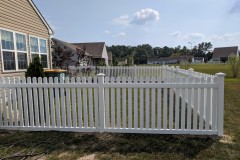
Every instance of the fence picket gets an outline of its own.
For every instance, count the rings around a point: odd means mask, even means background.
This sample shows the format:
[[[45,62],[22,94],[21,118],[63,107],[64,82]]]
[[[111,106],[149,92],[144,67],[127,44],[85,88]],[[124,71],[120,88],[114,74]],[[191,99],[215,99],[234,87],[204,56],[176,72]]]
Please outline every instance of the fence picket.
[[[18,116],[17,118],[18,114],[17,105],[16,88],[14,87],[13,87],[11,92],[12,92],[13,107],[14,115],[14,126],[18,126]],[[2,125],[2,109],[0,106],[0,111],[1,109],[0,114],[1,114],[0,117],[0,125]],[[11,84],[15,84],[15,78],[11,78]],[[32,118],[30,113],[30,124],[34,123],[33,122],[33,116]],[[33,102],[29,102],[29,106],[30,104],[31,103]]]
[[[134,88],[134,127],[135,129],[138,128],[138,89],[136,88]],[[135,85],[137,82],[138,84],[137,77],[134,77],[134,81]]]
[[[198,103],[199,99],[198,92],[198,88],[194,88],[194,92],[193,90],[194,94],[194,98],[193,113],[193,129],[196,130],[197,128],[198,114],[198,107],[199,109]],[[195,84],[198,84],[199,82],[199,78],[195,78]]]
[[[7,111],[6,100],[6,96],[5,91],[6,93],[6,88],[4,88],[6,87],[2,88],[2,100],[3,112],[3,116],[4,126],[8,126],[7,115]],[[5,79],[3,77],[2,81],[3,85],[5,83]],[[21,121],[20,125],[23,126],[22,121]],[[20,111],[20,107],[21,107],[19,104],[19,109]],[[19,112],[19,117],[21,113],[22,115],[22,111],[20,114]],[[20,90],[19,88],[18,90]],[[18,81],[19,83],[19,80]]]
[[[70,90],[67,86],[65,90],[66,90],[66,101],[67,115],[67,125],[68,127],[72,127],[72,115],[71,114],[72,110],[72,106],[70,102],[71,97],[70,96]],[[66,85],[67,84],[71,83],[69,81],[69,77],[67,77],[65,81]]]
[[[115,88],[112,87],[111,90],[111,128],[115,128],[115,108],[116,110],[115,105]],[[114,84],[115,83],[115,79],[113,76],[111,79],[111,84]]]
[[[170,102],[169,107],[169,129],[173,129],[173,113],[174,115],[173,110],[173,89],[170,88],[169,90],[170,94],[169,92],[170,96],[170,97],[169,104]],[[171,83],[173,83],[172,79],[173,80],[171,77],[170,82]]]
[[[62,127],[66,127],[66,109],[65,104],[66,106],[65,99],[65,88],[61,87],[60,88],[61,103],[61,118],[62,122],[61,120],[62,126]],[[62,78],[60,78],[60,83],[61,85],[64,84],[64,79]]]
[[[83,110],[82,105],[82,98],[81,89],[79,88],[77,88],[77,103],[78,117],[78,127],[82,128],[83,127],[82,124],[83,121],[82,116],[82,108]],[[77,77],[77,84],[80,84],[80,77]]]
[[[128,128],[132,128],[132,88],[129,87],[128,90]],[[132,78],[130,77],[128,77],[128,84],[132,85],[131,84],[132,82]]]
[[[188,102],[187,107],[187,129],[190,130],[192,125],[192,117],[191,119],[192,115],[192,92],[193,92],[192,88],[188,88],[187,90],[188,94],[186,95],[188,95],[187,104]],[[192,78],[188,78],[189,85],[190,84],[194,83],[193,82],[193,79]]]
[[[123,88],[122,91],[122,128],[126,128],[126,88]],[[122,83],[125,84],[126,84],[126,79],[124,76],[122,79]]]
[[[24,114],[24,118],[25,126],[29,126],[29,119],[28,114],[29,116],[29,112],[28,109],[29,111],[28,107],[27,94],[26,88],[24,88],[22,89],[23,97],[23,102]],[[25,84],[26,84],[26,78],[22,78],[22,83]],[[11,125],[11,122],[10,123]]]
[[[48,90],[49,92],[48,88],[44,88],[44,95],[45,107],[45,111],[46,125],[48,127],[50,127],[50,123],[49,108],[49,95]],[[43,82],[45,84],[49,83],[47,82],[47,78],[45,77],[44,77]]]
[[[55,109],[54,96],[54,92],[52,87],[51,86],[49,90],[50,94],[50,100],[49,98],[50,102],[50,107],[51,111],[50,109],[51,115],[51,126],[54,127],[56,126],[55,117]],[[49,84],[52,85],[53,85],[53,79],[51,76],[49,79]]]
[[[217,111],[217,89],[215,88],[213,88],[213,92],[212,103],[212,130],[217,130],[217,113],[216,115]],[[217,85],[218,80],[217,82],[217,77],[214,77],[213,81],[215,85],[216,83]]]
[[[205,126],[205,130],[209,130],[210,124],[210,116],[212,104],[211,106],[211,99],[210,101],[211,97],[210,98],[211,94],[211,90],[212,89],[208,88],[205,90],[207,91],[206,96],[206,106],[205,110],[206,114]],[[209,84],[211,83],[211,79],[209,76],[207,79],[207,83]]]
[[[33,96],[34,100],[34,106],[35,122],[35,126],[38,127],[39,127],[39,110],[38,105],[39,107],[38,102],[38,93],[37,88],[33,88],[33,92],[34,98]],[[18,100],[19,100],[21,101],[20,102],[18,101],[19,108],[21,110],[20,107],[21,109],[21,103],[22,105],[21,98],[20,98],[21,96],[21,92],[18,88]],[[37,82],[36,77],[33,77],[33,84],[37,84]],[[18,83],[20,83],[19,80]],[[19,116],[22,117],[21,115]],[[21,113],[21,111],[19,112]],[[21,124],[21,121],[20,122]]]
[[[121,105],[120,102],[121,104],[120,99],[120,88],[117,88],[117,128],[121,128]],[[120,77],[117,77],[116,81],[117,79],[117,84],[120,84]]]
[[[199,112],[200,117],[199,122],[199,129],[202,130],[203,130],[203,126],[204,116],[204,104],[205,100],[204,95],[204,88],[201,88],[200,91],[200,103],[199,108],[200,106],[199,110],[200,114]],[[201,83],[202,85],[205,81],[203,76],[201,79]]]
[[[88,90],[88,101],[89,107],[88,105],[89,109],[89,115],[90,123],[90,127],[93,128],[93,124],[94,126],[93,121],[93,101],[92,92],[93,88],[89,87]],[[88,77],[88,84],[92,84],[92,78],[90,77]]]
[[[163,111],[163,129],[167,129],[167,125],[168,111],[168,105],[167,107],[168,103],[167,104],[168,100],[168,96],[167,98],[168,93],[168,89],[166,88],[163,89],[164,95],[163,99],[164,103],[164,104],[163,108],[164,106]],[[168,83],[168,79],[166,77],[164,80],[165,85],[166,84]]]
[[[149,129],[149,109],[150,111],[149,104],[149,88],[146,88],[145,101],[145,114],[146,112],[145,119],[145,124],[146,122],[145,127],[145,128]],[[146,77],[146,82],[144,83],[148,83],[146,84],[151,83],[148,81],[150,81],[149,77]]]
[[[84,118],[84,126],[85,128],[88,127],[89,123],[88,122],[88,111],[87,96],[87,89],[85,88],[82,89],[83,93],[83,102],[84,116],[83,114]],[[83,77],[82,79],[82,83],[85,84],[86,84],[86,77]]]
[[[8,105],[8,111],[6,112],[8,112],[9,126],[13,126],[12,111],[12,102],[11,104],[12,101],[10,89],[8,86],[6,90]],[[6,84],[10,84],[10,80],[7,76],[6,80]],[[26,96],[25,97],[26,99]]]
[[[155,100],[156,94],[156,89],[155,88],[151,88],[152,93],[151,94],[152,99],[151,100],[151,112],[152,110],[151,117],[152,117],[151,122],[151,128],[153,129],[157,128],[155,126],[156,120],[155,116],[156,112],[156,104]],[[156,83],[156,78],[154,77],[151,78],[151,83]]]
[[[96,129],[99,129],[100,124],[99,123],[99,113],[98,115],[99,111],[99,101],[98,97],[99,97],[98,93],[98,89],[96,86],[94,89],[94,101],[95,115],[95,125]],[[94,84],[97,84],[98,82],[97,77],[94,77]]]
[[[43,126],[41,127],[45,126],[44,110],[43,99],[43,89],[40,87],[38,87],[38,93],[39,103],[40,117],[40,123],[41,121],[40,126]],[[41,84],[42,84],[42,79],[40,76],[38,79],[38,83]]]
[[[181,96],[181,129],[185,129],[185,122],[186,116],[185,118],[186,106],[185,98],[186,94],[185,93],[186,89],[185,88],[181,88],[181,94],[180,92]],[[184,85],[186,82],[186,78],[182,78],[182,81],[181,81]]]
[[[110,100],[109,93],[109,88],[105,88],[105,99],[106,111],[105,115],[106,123],[105,122],[106,128],[109,128],[110,119],[109,118],[110,116],[109,111],[110,113],[109,104],[109,98]],[[108,84],[109,84],[109,77],[105,77],[105,83]]]
[[[59,88],[55,88],[54,91],[55,89],[55,99],[56,103],[55,101],[56,106],[55,104],[56,110],[56,115],[57,127],[61,127],[60,114],[60,105],[59,92]],[[54,84],[58,84],[58,77],[55,77],[54,80]]]
[[[175,129],[179,129],[179,118],[180,110],[179,112],[180,105],[179,101],[180,95],[180,89],[178,88],[176,88],[175,99]],[[180,83],[180,78],[176,78],[176,83]]]
[[[139,98],[140,104],[139,103],[140,107],[139,105],[140,109],[140,115],[139,116],[140,120],[139,124],[140,122],[140,128],[143,129],[144,123],[143,119],[144,121],[144,113],[143,115],[144,109],[143,110],[144,105],[143,98],[144,100],[143,92],[143,88],[140,88],[140,94]],[[140,84],[144,85],[143,82],[143,77],[140,77]],[[145,120],[146,124],[147,127],[147,120]],[[147,96],[147,93],[144,94]],[[147,103],[147,99],[145,102]],[[146,107],[146,104],[145,105]],[[147,115],[147,112],[146,113]]]
[[[158,93],[156,94],[158,95],[157,102],[157,128],[160,129],[162,128],[162,89],[159,87],[157,90]],[[161,84],[162,83],[162,79],[160,78],[158,78],[158,83]]]
[[[73,127],[77,127],[77,122],[76,107],[76,88],[72,88],[71,91],[72,94],[71,95],[72,111],[72,117]],[[72,77],[71,80],[71,84],[75,84],[75,77]]]

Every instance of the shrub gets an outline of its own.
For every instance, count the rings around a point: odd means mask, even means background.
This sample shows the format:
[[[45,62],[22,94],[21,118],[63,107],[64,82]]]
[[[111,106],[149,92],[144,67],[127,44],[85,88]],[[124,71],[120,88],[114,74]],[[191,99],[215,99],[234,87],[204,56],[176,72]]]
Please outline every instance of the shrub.
[[[233,77],[237,77],[239,73],[240,65],[239,58],[237,56],[234,56],[230,57],[228,61],[230,65]]]
[[[30,64],[28,68],[26,74],[25,72],[25,77],[44,77],[45,75],[43,68],[43,66],[40,62],[40,59],[37,55]]]

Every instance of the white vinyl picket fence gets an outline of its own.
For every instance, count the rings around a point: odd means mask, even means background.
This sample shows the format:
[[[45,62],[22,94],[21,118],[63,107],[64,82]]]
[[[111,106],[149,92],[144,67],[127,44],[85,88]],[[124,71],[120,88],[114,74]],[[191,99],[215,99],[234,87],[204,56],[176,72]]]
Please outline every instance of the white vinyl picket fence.
[[[175,72],[168,67],[162,70],[161,76],[157,77],[135,78],[124,78],[105,77],[104,74],[98,74],[95,78],[75,77],[63,79],[51,78],[32,78],[20,78],[0,78],[0,91],[3,96],[1,97],[0,116],[0,129],[40,131],[56,130],[61,131],[92,132],[108,132],[131,133],[175,134],[219,135],[223,136],[223,117],[224,107],[223,103],[224,95],[224,74],[220,73],[215,76],[201,76],[203,77],[186,76],[182,73]],[[163,79],[162,75],[166,76]]]

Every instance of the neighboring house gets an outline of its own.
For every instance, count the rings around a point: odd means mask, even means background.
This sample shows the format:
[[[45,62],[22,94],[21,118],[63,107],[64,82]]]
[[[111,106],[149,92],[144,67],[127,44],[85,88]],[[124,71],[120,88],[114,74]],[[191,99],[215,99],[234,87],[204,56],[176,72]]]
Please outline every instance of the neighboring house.
[[[85,51],[81,48],[77,46],[67,42],[54,38],[52,38],[52,44],[53,42],[52,46],[56,45],[60,46],[63,50],[68,51],[70,51],[72,55],[70,65],[72,66],[76,66],[82,64],[80,63],[85,63],[82,61],[86,60],[91,59],[91,55],[87,52]],[[79,58],[79,53],[84,54],[84,60]],[[85,65],[89,65],[91,64],[87,64]],[[85,59],[86,58],[88,59]]]
[[[204,63],[204,57],[193,57],[192,59],[192,63]]]
[[[148,58],[147,60],[147,64],[151,64],[149,65],[155,64],[159,64],[163,65],[168,64],[177,64],[181,62],[182,61],[190,61],[188,60],[192,58],[188,56],[180,56],[178,57],[169,57],[153,58]]]
[[[216,62],[216,61],[219,62],[224,62],[228,61],[229,57],[234,56],[239,56],[239,53],[238,46],[234,46],[232,47],[228,47],[214,48],[212,60]]]
[[[32,0],[0,0],[0,55],[0,76],[3,77],[24,76],[26,70],[29,64],[33,57],[39,56],[44,67],[45,68],[51,68],[51,50],[50,36],[53,35],[53,31],[33,2]]]
[[[91,65],[96,66],[101,61],[105,61],[105,63],[108,67],[108,55],[106,46],[105,42],[94,42],[90,43],[72,43],[72,44],[77,46],[83,49],[87,52],[92,55],[91,59],[92,57]]]
[[[108,53],[108,65],[112,65],[112,52],[108,52],[107,55]]]

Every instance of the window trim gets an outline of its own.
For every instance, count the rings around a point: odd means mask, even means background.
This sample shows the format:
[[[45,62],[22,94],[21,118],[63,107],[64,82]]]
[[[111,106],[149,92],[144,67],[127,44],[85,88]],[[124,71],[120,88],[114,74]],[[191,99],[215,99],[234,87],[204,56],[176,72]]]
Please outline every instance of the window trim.
[[[28,52],[29,54],[27,39],[27,34],[20,32],[4,28],[0,28],[0,30],[2,30],[6,31],[11,32],[13,33],[14,49],[15,50],[12,50],[2,49],[2,39],[0,35],[0,50],[1,56],[2,68],[2,72],[5,73],[18,72],[25,71],[28,69],[19,69],[18,66],[18,60],[17,53],[19,52],[28,54],[27,55],[27,65],[29,65],[29,56]],[[3,51],[5,51],[14,52],[15,56],[15,70],[5,70],[4,65],[3,55]],[[20,34],[25,36],[26,46],[26,51],[19,51],[17,50],[16,39],[16,33],[19,34]]]
[[[40,55],[46,55],[47,57],[47,68],[43,68],[46,69],[50,68],[49,67],[48,61],[49,63],[48,58],[49,58],[48,55],[49,57],[48,53],[49,55],[48,50],[48,39],[39,37],[38,36],[30,35],[29,36],[29,44],[30,56],[31,62],[32,60],[32,54],[38,54],[40,59],[41,59]],[[33,38],[37,38],[38,40],[38,48],[39,52],[32,52],[31,49],[31,44],[30,40],[31,36]],[[47,53],[41,53],[40,50],[40,39],[47,41],[46,42],[46,49]]]

